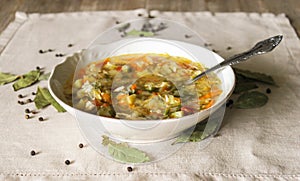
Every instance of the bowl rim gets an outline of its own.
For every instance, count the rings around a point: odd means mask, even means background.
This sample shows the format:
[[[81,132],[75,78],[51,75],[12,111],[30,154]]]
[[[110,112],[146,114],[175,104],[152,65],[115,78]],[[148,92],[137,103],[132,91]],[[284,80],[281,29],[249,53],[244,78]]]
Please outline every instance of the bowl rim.
[[[76,111],[81,113],[88,114],[94,117],[99,118],[104,118],[100,120],[103,121],[108,121],[108,120],[113,122],[128,121],[132,123],[137,122],[135,123],[152,122],[156,122],[160,121],[165,123],[166,122],[176,122],[183,119],[187,119],[191,117],[196,117],[200,114],[206,111],[208,112],[213,111],[213,112],[224,104],[226,101],[232,94],[234,90],[236,79],[234,72],[231,66],[228,66],[224,68],[227,69],[232,73],[233,73],[233,85],[223,99],[217,102],[217,104],[213,104],[210,108],[202,110],[198,112],[178,118],[159,119],[157,120],[146,120],[136,119],[138,120],[121,119],[109,117],[101,116],[87,112],[81,110],[69,105],[59,98],[52,89],[51,83],[53,80],[54,73],[56,72],[57,68],[57,67],[61,66],[67,62],[68,61],[72,61],[73,58],[77,55],[79,55],[83,53],[86,49],[82,49],[72,54],[67,56],[59,63],[55,66],[53,68],[50,75],[48,82],[49,91],[50,93],[57,102],[63,106],[61,107],[68,107],[70,111],[72,108],[76,113]],[[225,59],[218,54],[206,48],[202,47],[198,45],[193,45],[198,47],[203,48],[211,53],[215,56],[222,59],[223,62],[224,60]],[[149,39],[157,39],[161,40],[162,39],[156,38],[146,38]],[[181,43],[189,44],[191,43],[182,42]],[[175,42],[179,42],[181,41],[177,41]],[[196,122],[200,122],[202,121],[198,121]]]

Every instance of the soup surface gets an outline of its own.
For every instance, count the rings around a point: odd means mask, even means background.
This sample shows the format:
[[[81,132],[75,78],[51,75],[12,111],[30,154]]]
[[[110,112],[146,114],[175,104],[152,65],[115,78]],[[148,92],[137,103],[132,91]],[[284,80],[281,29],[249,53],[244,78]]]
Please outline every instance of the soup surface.
[[[182,57],[177,57],[164,54],[127,54],[107,58],[103,60],[97,61],[89,64],[75,73],[73,80],[66,84],[65,91],[65,95],[71,99],[74,107],[81,110],[102,116],[130,120],[162,119],[177,118],[192,114],[211,107],[222,92],[220,88],[220,81],[215,74],[208,75],[198,80],[193,84],[184,86],[184,82],[194,77],[206,69],[202,64]]]

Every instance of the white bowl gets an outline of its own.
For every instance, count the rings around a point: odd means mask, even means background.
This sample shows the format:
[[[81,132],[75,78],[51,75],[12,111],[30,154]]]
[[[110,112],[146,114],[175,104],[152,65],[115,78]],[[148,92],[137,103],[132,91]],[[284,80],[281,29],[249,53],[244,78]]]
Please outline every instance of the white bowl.
[[[152,142],[165,140],[176,137],[183,131],[204,120],[218,108],[225,103],[226,99],[230,96],[233,90],[235,82],[235,78],[234,73],[231,67],[226,67],[221,71],[217,71],[216,74],[222,82],[221,85],[222,93],[211,108],[201,111],[195,114],[175,119],[138,121],[128,120],[123,120],[112,118],[103,117],[81,111],[69,105],[63,93],[63,87],[66,82],[74,72],[78,64],[82,65],[111,56],[132,53],[167,53],[173,56],[180,56],[188,58],[194,61],[199,61],[207,67],[211,67],[216,64],[222,62],[224,59],[215,53],[199,46],[187,43],[171,40],[165,40],[154,38],[135,38],[133,39],[126,39],[108,44],[98,45],[74,54],[58,65],[53,70],[49,80],[49,87],[51,95],[55,98],[55,100],[78,120],[79,126],[83,133],[90,142],[99,142],[101,134],[106,134],[114,138],[124,141],[139,143]]]

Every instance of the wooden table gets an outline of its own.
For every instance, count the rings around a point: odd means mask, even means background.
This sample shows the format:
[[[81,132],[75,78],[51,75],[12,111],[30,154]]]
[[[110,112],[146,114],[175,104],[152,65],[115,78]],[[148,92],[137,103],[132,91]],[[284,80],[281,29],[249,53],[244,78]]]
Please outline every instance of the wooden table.
[[[270,12],[275,14],[284,13],[288,16],[294,28],[295,28],[299,37],[300,33],[300,0],[0,0],[0,32],[2,32],[11,21],[14,20],[14,15],[16,11],[21,11],[29,13],[37,12],[38,13],[52,13],[61,12],[84,11],[113,10],[125,10],[143,8],[150,10],[154,9],[164,11],[200,11],[223,12],[236,12],[240,11],[247,12],[257,12],[261,13],[266,12]]]

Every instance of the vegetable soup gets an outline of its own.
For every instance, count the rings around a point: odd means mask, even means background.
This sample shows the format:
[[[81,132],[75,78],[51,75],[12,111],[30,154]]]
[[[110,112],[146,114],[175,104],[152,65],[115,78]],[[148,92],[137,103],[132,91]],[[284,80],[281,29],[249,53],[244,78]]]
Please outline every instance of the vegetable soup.
[[[155,54],[149,53],[147,54],[128,54],[110,57],[103,60],[97,61],[89,64],[75,73],[73,82],[66,86],[65,94],[73,99],[73,106],[78,109],[102,116],[130,120],[144,120],[149,119],[154,120],[163,119],[178,118],[198,112],[211,107],[222,92],[220,88],[221,82],[215,74],[211,74],[203,77],[190,85],[183,84],[206,69],[202,64],[195,62],[183,57],[171,56],[167,54]]]

